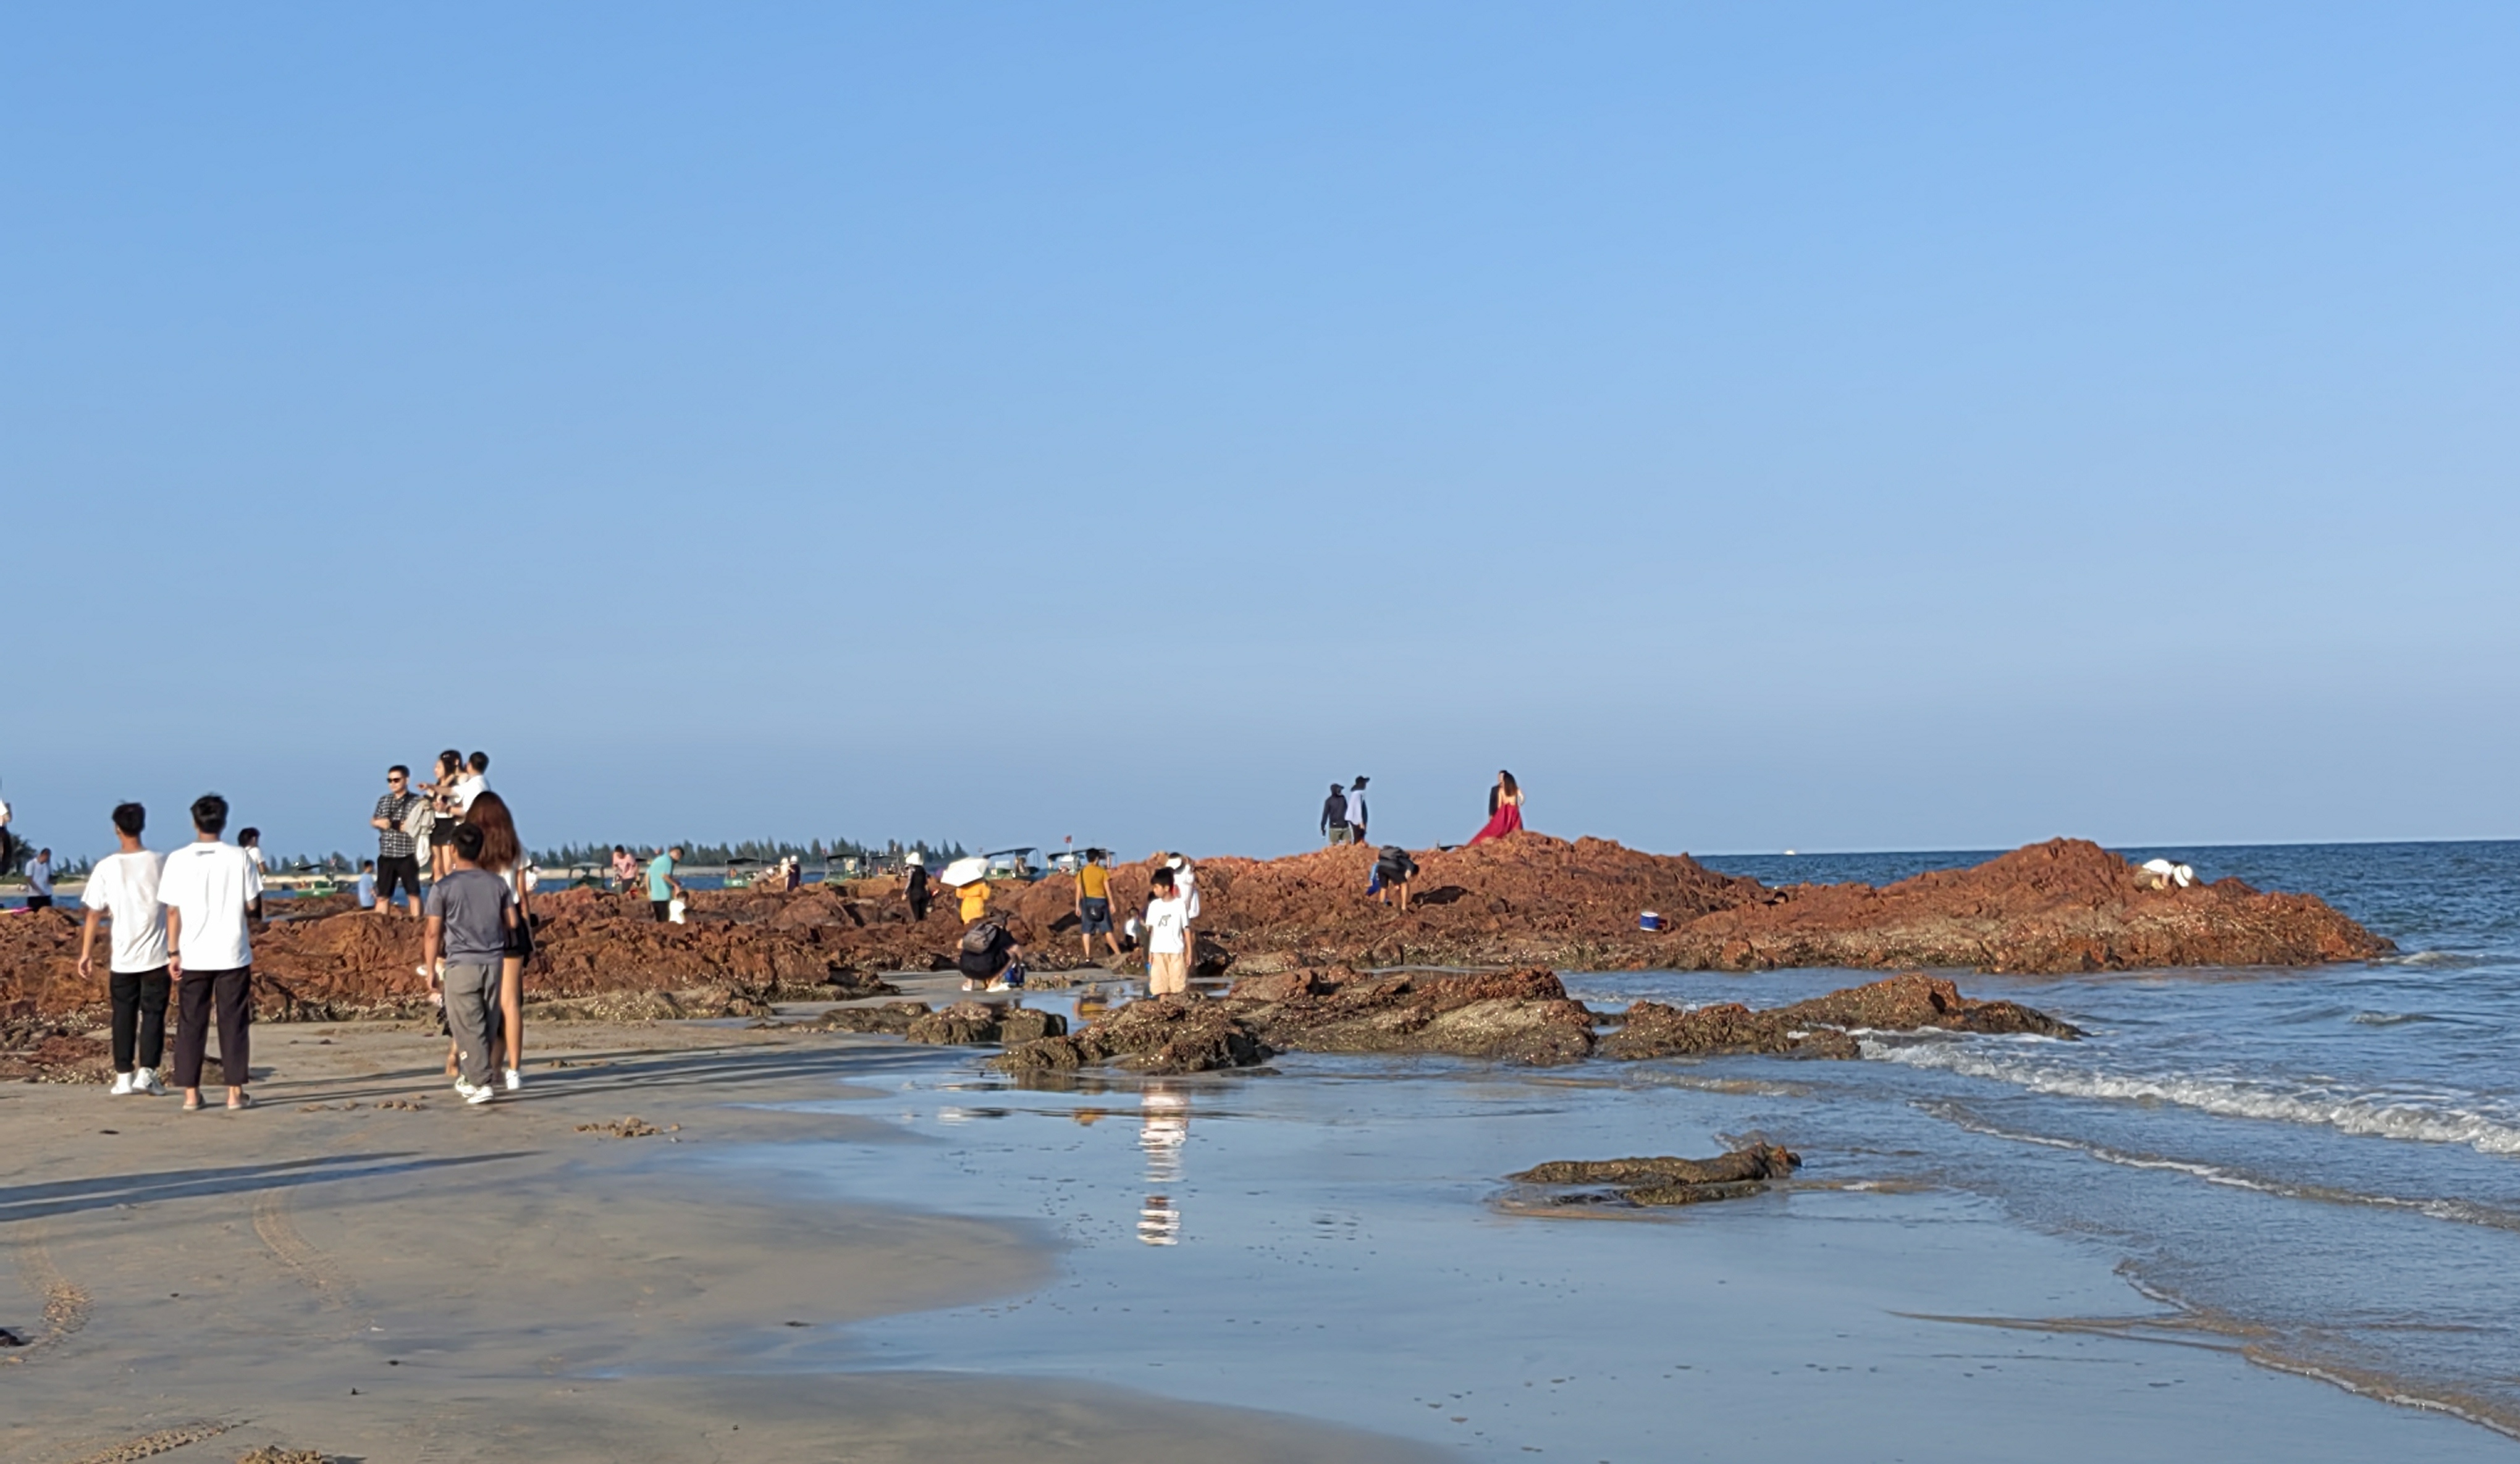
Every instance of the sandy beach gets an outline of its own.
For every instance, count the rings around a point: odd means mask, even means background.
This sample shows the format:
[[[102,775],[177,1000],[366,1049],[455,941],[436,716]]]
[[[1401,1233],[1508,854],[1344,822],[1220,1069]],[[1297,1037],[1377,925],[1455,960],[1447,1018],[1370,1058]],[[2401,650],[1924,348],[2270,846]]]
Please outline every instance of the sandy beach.
[[[2508,1441],[2441,1414],[2386,1406],[2248,1362],[2243,1341],[2172,1315],[2135,1290],[2098,1250],[2029,1230],[1970,1197],[1817,1175],[1766,1197],[1626,1223],[1518,1213],[1500,1175],[1552,1156],[1719,1150],[1725,1119],[1763,1086],[1691,1070],[1540,1072],[1466,1062],[1283,1056],[1273,1071],[1154,1080],[1110,1072],[1022,1087],[981,1066],[985,1051],[735,1022],[541,1025],[525,1091],[478,1110],[445,1092],[436,1039],[406,1026],[268,1024],[257,1034],[258,1112],[179,1114],[173,1104],[55,1083],[0,1086],[0,1226],[16,1264],[0,1283],[0,1320],[29,1344],[0,1353],[0,1456],[51,1464],[149,1457],[230,1461],[264,1443],[355,1460],[1215,1458],[1232,1460],[1716,1457],[1746,1446],[1782,1458],[2017,1459],[2218,1458],[2244,1447],[2301,1459],[2508,1457]],[[912,995],[945,1000],[948,977],[899,977]]]
[[[1085,1384],[962,1374],[744,1377],[797,1336],[884,1314],[1018,1294],[1053,1274],[1056,1252],[1021,1226],[892,1207],[807,1201],[773,1186],[698,1182],[681,1157],[795,1136],[810,1121],[748,1103],[830,1094],[886,1061],[879,1043],[670,1025],[546,1030],[532,1087],[491,1110],[468,1112],[445,1090],[432,1038],[379,1028],[263,1028],[257,1112],[182,1115],[171,1099],[105,1099],[94,1086],[18,1085],[0,1088],[0,1228],[16,1264],[0,1277],[0,1320],[29,1344],[0,1352],[0,1457],[29,1461],[232,1459],[261,1443],[367,1460],[551,1459],[1001,1458],[1017,1447],[1078,1457],[1158,1460],[1190,1448],[1234,1461],[1423,1457],[1419,1450],[1265,1413],[1193,1405]],[[577,1128],[634,1116],[680,1130],[629,1140]],[[879,1124],[819,1117],[816,1135],[872,1142]]]

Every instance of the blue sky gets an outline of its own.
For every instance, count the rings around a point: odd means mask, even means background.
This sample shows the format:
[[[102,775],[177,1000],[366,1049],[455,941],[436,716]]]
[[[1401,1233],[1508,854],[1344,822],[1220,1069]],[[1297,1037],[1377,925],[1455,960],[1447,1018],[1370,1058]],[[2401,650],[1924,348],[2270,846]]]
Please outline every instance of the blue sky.
[[[1329,778],[1372,775],[1381,836],[1421,844],[1466,837],[1501,765],[1529,786],[1533,826],[1673,850],[1994,847],[2064,832],[2140,844],[2520,834],[2509,728],[2520,705],[2520,11],[2508,6],[20,6],[1,19],[0,575],[12,623],[0,783],[29,835],[93,850],[115,798],[145,798],[170,837],[191,795],[217,786],[282,850],[357,850],[383,764],[482,746],[531,840],[843,835],[1272,853],[1303,846]]]

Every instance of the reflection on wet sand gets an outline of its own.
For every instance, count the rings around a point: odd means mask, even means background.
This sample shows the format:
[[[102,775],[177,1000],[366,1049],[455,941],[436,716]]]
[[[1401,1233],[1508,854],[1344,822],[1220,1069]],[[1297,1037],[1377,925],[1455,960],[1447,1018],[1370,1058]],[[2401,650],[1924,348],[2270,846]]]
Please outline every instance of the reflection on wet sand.
[[[1168,1192],[1181,1176],[1182,1150],[1188,1135],[1190,1105],[1188,1095],[1160,1083],[1152,1083],[1142,1094],[1142,1125],[1140,1144],[1145,1153],[1147,1182],[1150,1191],[1142,1205],[1138,1226],[1139,1239],[1148,1245],[1168,1246],[1179,1244],[1182,1222],[1180,1211]]]

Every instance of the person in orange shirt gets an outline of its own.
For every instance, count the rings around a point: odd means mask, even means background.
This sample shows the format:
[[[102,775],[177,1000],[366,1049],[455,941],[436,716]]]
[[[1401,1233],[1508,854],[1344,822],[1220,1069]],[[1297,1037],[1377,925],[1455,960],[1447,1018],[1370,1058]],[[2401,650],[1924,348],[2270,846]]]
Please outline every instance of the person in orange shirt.
[[[1098,933],[1102,937],[1113,958],[1121,957],[1122,952],[1110,915],[1109,879],[1106,851],[1089,847],[1076,880],[1075,910],[1079,920],[1083,954],[1089,961],[1093,958],[1094,938]]]

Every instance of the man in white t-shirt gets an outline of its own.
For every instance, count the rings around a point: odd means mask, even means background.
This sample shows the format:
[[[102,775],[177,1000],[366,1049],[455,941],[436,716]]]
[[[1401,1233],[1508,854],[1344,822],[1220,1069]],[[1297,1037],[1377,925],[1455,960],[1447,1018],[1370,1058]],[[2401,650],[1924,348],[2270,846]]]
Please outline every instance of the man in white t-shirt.
[[[53,908],[55,902],[52,878],[52,851],[48,848],[38,849],[37,856],[24,866],[30,890],[24,906],[29,910]]]
[[[159,897],[161,859],[141,845],[146,814],[142,804],[127,802],[117,806],[111,817],[121,851],[96,864],[79,898],[85,911],[77,970],[83,981],[92,977],[91,951],[101,916],[112,920],[110,978],[112,1050],[115,1075],[112,1095],[164,1095],[157,1071],[161,1061],[170,985],[164,912]]]
[[[469,756],[464,774],[457,782],[452,795],[461,813],[468,816],[474,800],[490,786],[485,778],[489,761],[486,753],[476,750]]]
[[[214,1007],[229,1109],[253,1107],[246,1089],[249,1066],[250,965],[249,921],[260,916],[262,886],[258,870],[244,851],[220,839],[228,819],[227,801],[213,792],[191,806],[198,840],[166,856],[158,892],[167,911],[167,932],[179,1012],[174,1077],[185,1092],[185,1111],[201,1108],[200,1084],[208,1027]]]

